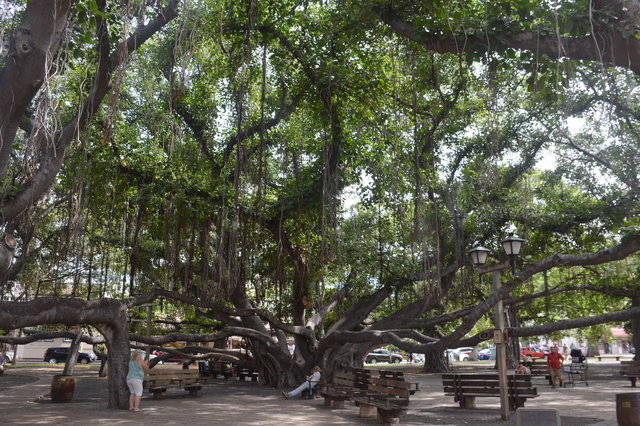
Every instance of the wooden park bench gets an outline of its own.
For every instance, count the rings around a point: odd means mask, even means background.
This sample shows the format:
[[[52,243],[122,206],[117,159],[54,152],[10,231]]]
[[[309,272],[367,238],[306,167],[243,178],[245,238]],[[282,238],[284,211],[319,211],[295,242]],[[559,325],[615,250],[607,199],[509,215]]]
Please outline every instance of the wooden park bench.
[[[409,405],[409,401],[411,384],[403,380],[375,377],[371,377],[371,381],[365,394],[354,396],[353,401],[359,408],[359,417],[370,417],[374,412],[374,408],[377,412],[377,419],[378,423],[398,423],[400,416],[405,415]]]
[[[238,367],[237,370],[237,375],[240,381],[245,381],[248,379],[254,382],[257,382],[259,377],[259,372],[247,367]]]
[[[527,364],[523,363],[528,366],[531,371],[531,376],[536,377],[543,377],[547,380],[550,385],[552,384],[551,377],[549,373],[549,368],[546,361],[539,362],[537,361],[533,361]]]
[[[499,378],[497,374],[443,374],[442,377],[445,395],[450,396],[454,396],[454,401],[459,402],[460,407],[465,408],[475,408],[475,401],[476,397],[500,397]],[[509,407],[512,411],[519,407],[523,407],[527,399],[538,397],[537,388],[532,386],[531,375],[513,375],[507,375],[507,383]]]
[[[144,388],[153,393],[155,399],[161,399],[168,388],[183,388],[188,391],[191,396],[197,396],[197,392],[202,388],[202,385],[206,383],[206,379],[202,378],[198,370],[167,368],[161,368],[159,369],[151,369],[145,374],[144,383]]]
[[[610,359],[615,358],[616,361],[620,361],[620,359],[621,355],[596,355],[598,356],[594,356],[599,360],[597,361],[602,361],[603,357],[605,359]]]
[[[323,383],[319,393],[324,399],[325,406],[336,408],[344,408],[345,401],[353,399],[354,396],[365,394],[368,389],[372,377],[404,381],[404,372],[400,371],[377,370],[373,370],[358,368],[353,368],[346,371],[335,374],[332,381],[327,383]],[[411,396],[419,389],[419,383],[406,382]]]
[[[621,367],[620,371],[620,375],[625,376],[631,381],[631,386],[636,388],[636,382],[638,377],[640,377],[640,361],[621,361],[620,363]]]
[[[209,361],[209,371],[210,375],[216,378],[220,375],[227,379],[232,376],[232,369],[229,363],[218,361]]]
[[[199,362],[198,366],[200,374],[204,376],[214,376],[212,377],[217,378],[222,375],[225,380],[232,376],[233,372],[231,366],[226,362],[218,361],[214,360],[210,360],[207,362]]]

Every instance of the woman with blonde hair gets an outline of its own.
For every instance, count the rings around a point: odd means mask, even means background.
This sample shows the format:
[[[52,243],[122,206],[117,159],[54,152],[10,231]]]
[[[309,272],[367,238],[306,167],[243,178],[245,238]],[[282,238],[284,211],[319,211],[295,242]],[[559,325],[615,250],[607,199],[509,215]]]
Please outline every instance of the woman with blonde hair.
[[[319,381],[321,376],[321,371],[320,367],[316,366],[311,369],[312,374],[306,377],[306,380],[302,384],[292,391],[288,393],[283,391],[282,394],[285,399],[299,395],[303,391],[307,389],[311,391],[316,385]]]
[[[142,395],[144,375],[148,368],[147,362],[143,360],[142,353],[140,350],[135,350],[131,355],[127,377],[127,384],[130,391],[129,406],[129,410],[134,411],[140,411],[140,407],[139,407]]]

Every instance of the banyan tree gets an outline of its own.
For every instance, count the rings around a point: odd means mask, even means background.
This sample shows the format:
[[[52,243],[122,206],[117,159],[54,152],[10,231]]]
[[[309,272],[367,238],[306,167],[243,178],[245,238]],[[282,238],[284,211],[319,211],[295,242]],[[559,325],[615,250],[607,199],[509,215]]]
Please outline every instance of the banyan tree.
[[[31,0],[1,2],[0,29],[5,40],[0,73],[0,206],[5,245],[0,248],[0,314],[1,342],[20,345],[49,335],[71,336],[81,326],[84,341],[107,346],[110,407],[125,406],[128,395],[124,381],[130,345],[166,348],[195,361],[216,358],[238,363],[238,355],[226,348],[227,339],[242,338],[265,384],[288,386],[319,364],[329,376],[337,369],[360,365],[369,349],[385,344],[428,356],[427,370],[448,368],[442,354],[448,348],[478,345],[492,337],[492,310],[499,299],[507,305],[509,335],[513,340],[612,322],[638,321],[640,306],[637,283],[640,230],[638,226],[638,1],[557,2],[554,8],[543,2],[445,3],[397,1],[178,1]],[[514,230],[528,240],[516,271],[503,274],[503,287],[495,292],[470,263],[466,251],[479,243],[499,254],[498,241]],[[152,320],[152,330],[140,328],[135,320]],[[569,297],[576,302],[569,306],[559,302]]]

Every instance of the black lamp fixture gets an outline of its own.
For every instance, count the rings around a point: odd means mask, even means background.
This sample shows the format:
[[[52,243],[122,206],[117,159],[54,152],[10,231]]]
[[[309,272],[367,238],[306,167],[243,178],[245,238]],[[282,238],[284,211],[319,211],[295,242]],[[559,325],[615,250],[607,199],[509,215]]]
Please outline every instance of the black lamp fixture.
[[[481,246],[478,246],[468,251],[471,257],[472,262],[475,266],[479,266],[485,264],[488,256],[491,251],[488,249]]]
[[[518,237],[511,232],[508,237],[500,242],[504,249],[506,253],[510,258],[512,270],[512,274],[515,274],[515,269],[516,265],[515,258],[519,255],[522,245],[526,240]]]
[[[511,232],[508,237],[500,242],[505,252],[510,258],[512,270],[512,273],[515,274],[515,258],[519,255],[522,245],[526,240],[518,237]],[[488,256],[492,251],[482,246],[478,246],[468,251],[468,252],[471,257],[472,263],[476,266],[484,265],[486,263]]]

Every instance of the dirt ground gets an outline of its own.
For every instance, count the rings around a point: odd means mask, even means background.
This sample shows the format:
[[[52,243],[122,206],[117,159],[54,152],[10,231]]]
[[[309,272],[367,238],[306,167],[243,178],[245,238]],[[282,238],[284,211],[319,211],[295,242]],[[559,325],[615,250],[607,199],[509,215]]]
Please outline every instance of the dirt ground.
[[[281,390],[251,382],[241,382],[236,380],[210,379],[197,398],[189,397],[187,392],[179,389],[169,389],[164,400],[154,400],[146,393],[141,404],[142,411],[137,413],[106,408],[106,379],[97,377],[97,366],[76,366],[76,386],[73,403],[51,403],[49,396],[52,375],[61,373],[62,366],[38,367],[17,365],[9,367],[0,380],[0,424],[88,424],[133,425],[148,424],[190,425],[298,425],[347,425],[376,424],[375,418],[358,418],[358,408],[348,403],[344,409],[325,409],[322,399],[282,399]],[[552,389],[542,378],[534,378],[540,397],[526,401],[526,408],[554,408],[560,411],[562,426],[616,425],[616,393],[640,392],[630,386],[628,381],[618,376],[619,363],[603,361],[589,364],[589,387],[580,382],[573,387]],[[516,425],[514,412],[510,421],[500,421],[499,398],[477,398],[477,409],[460,409],[451,397],[443,396],[440,374],[423,374],[414,366],[402,366],[408,381],[419,382],[421,391],[412,396],[410,408],[400,422],[407,425]],[[478,372],[489,368],[488,364],[466,363],[456,367],[458,371]]]

